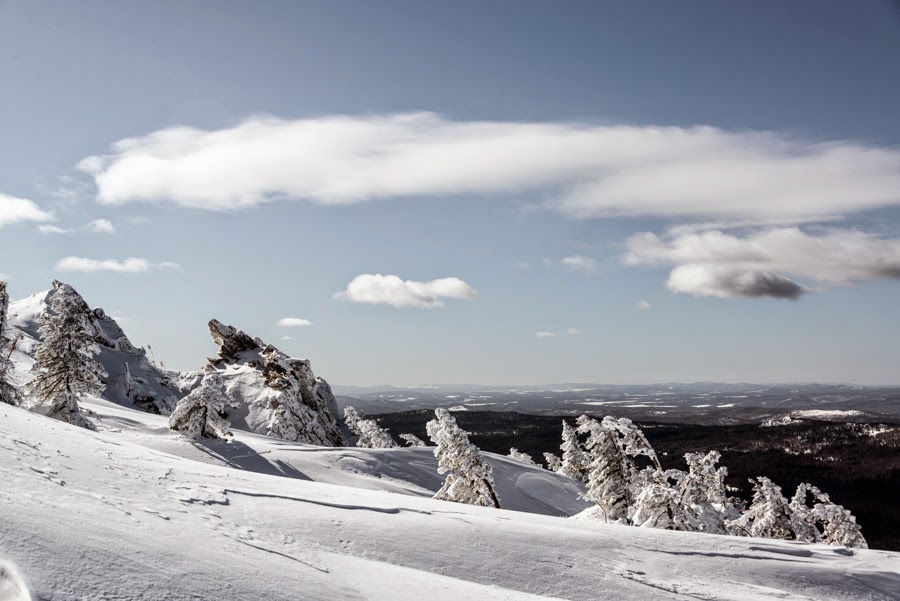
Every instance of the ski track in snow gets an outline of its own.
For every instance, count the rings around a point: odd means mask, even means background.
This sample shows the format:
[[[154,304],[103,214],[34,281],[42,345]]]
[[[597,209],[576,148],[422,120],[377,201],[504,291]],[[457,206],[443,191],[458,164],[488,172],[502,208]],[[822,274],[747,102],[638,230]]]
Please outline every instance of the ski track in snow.
[[[534,599],[881,600],[900,599],[900,554],[777,541],[652,530],[561,519],[585,507],[576,484],[551,473],[491,454],[502,505],[538,513],[480,508],[430,500],[441,481],[430,448],[378,450],[314,447],[238,432],[233,443],[219,441],[189,442],[166,430],[164,417],[136,412],[98,400],[86,404],[99,415],[97,434],[12,407],[0,406],[0,555],[10,558],[34,590],[33,598],[50,601],[81,599],[111,601],[193,599],[239,600]],[[17,601],[31,598],[0,560],[0,592]]]

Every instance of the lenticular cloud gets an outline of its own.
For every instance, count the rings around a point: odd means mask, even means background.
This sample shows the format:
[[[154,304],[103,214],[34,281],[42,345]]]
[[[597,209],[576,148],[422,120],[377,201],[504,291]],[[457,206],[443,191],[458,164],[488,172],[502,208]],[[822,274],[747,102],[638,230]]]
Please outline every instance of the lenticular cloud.
[[[210,131],[187,127],[169,128],[114,143],[107,154],[83,158],[78,167],[94,177],[101,203],[162,202],[209,210],[235,210],[290,197],[328,206],[410,196],[541,192],[551,206],[573,217],[655,216],[785,224],[834,219],[855,211],[900,204],[900,150],[849,141],[816,142],[779,132],[733,132],[711,127],[672,127],[543,122],[453,121],[432,113],[331,116],[291,120],[256,116],[229,128]]]

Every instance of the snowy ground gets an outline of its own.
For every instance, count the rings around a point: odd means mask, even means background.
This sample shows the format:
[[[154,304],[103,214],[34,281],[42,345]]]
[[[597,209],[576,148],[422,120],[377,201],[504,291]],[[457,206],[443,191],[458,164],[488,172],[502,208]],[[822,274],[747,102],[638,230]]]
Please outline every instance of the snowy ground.
[[[239,432],[234,442],[189,443],[168,431],[164,419],[98,400],[86,405],[100,415],[100,432],[94,433],[0,404],[0,554],[12,560],[31,585],[35,599],[145,600],[208,599],[222,600],[493,599],[900,599],[900,554],[774,541],[639,529],[564,519],[584,507],[573,481],[492,455],[501,505],[518,511],[486,509],[430,500],[440,481],[430,449],[361,450],[316,448]],[[11,571],[0,562],[0,596],[13,590]]]

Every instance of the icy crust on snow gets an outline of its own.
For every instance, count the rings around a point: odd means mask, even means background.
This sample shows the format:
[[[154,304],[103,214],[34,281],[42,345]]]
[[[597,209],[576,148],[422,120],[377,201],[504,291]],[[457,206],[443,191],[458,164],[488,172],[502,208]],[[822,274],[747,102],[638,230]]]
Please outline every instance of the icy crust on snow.
[[[90,309],[79,294],[67,284],[55,281],[51,290],[38,293],[21,300],[10,303],[8,321],[12,331],[21,335],[14,360],[18,367],[16,378],[21,385],[31,379],[30,369],[33,363],[33,355],[41,340],[39,330],[41,317],[49,308],[53,296],[57,290],[64,287],[80,299],[84,309],[86,320],[100,351],[96,358],[109,375],[103,381],[106,387],[102,395],[106,399],[125,406],[136,407],[149,412],[166,414],[171,411],[183,393],[177,386],[178,373],[159,368],[150,362],[144,349],[133,345],[117,322],[100,308]]]
[[[136,412],[101,400],[84,403],[98,414],[99,432],[90,432],[10,406],[0,406],[0,541],[3,555],[13,562],[41,600],[103,599],[157,601],[177,599],[360,600],[484,599],[489,601],[550,599],[638,601],[667,599],[874,601],[898,598],[900,554],[780,541],[634,528],[436,501],[416,494],[417,485],[409,484],[407,494],[392,494],[402,483],[378,476],[424,477],[436,467],[425,449],[340,449],[306,446],[237,431],[234,441],[187,442],[165,428],[165,417]],[[492,457],[501,504],[508,498],[507,483],[531,486],[523,477],[540,471],[508,459]],[[353,459],[358,472],[340,465]],[[278,462],[293,454],[289,467]]]
[[[226,394],[238,406],[227,415],[233,428],[264,434],[286,440],[324,446],[346,446],[347,442],[337,423],[337,404],[328,382],[315,376],[308,360],[290,357],[272,345],[250,336],[242,331],[213,319],[209,323],[210,332],[219,349],[217,357],[209,360],[211,368],[219,371],[225,384]]]

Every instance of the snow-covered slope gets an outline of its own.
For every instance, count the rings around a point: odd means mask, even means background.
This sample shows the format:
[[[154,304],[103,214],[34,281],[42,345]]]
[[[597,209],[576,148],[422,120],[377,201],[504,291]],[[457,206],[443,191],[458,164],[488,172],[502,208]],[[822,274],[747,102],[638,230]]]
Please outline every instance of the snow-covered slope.
[[[10,406],[0,407],[0,554],[16,563],[39,599],[169,600],[174,599],[325,599],[638,599],[896,599],[900,586],[900,554],[804,544],[642,529],[583,522],[556,517],[434,501],[427,497],[440,484],[428,449],[371,450],[307,446],[239,432],[234,441],[187,442],[165,428],[165,419],[96,399],[85,404],[100,415],[96,434]],[[568,515],[583,507],[575,484],[551,473],[491,455],[503,507]]]

